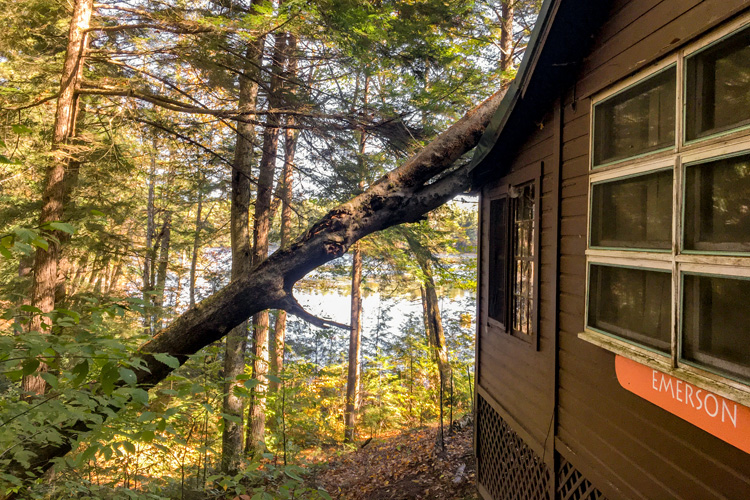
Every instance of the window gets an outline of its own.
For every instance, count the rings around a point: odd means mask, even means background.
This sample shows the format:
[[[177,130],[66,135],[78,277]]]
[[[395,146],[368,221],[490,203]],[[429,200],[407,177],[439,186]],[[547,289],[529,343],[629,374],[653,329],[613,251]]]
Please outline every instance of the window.
[[[746,24],[682,51],[650,70],[595,98],[592,107],[591,171],[589,177],[589,227],[587,255],[587,300],[584,338],[626,356],[657,365],[675,375],[705,381],[715,391],[717,381],[730,398],[750,401],[750,307],[746,305],[750,292],[750,26]]]
[[[488,263],[487,267],[488,297],[488,316],[491,324],[516,337],[535,344],[536,336],[536,299],[538,286],[536,269],[538,268],[537,231],[539,220],[538,195],[538,175],[531,174],[541,171],[541,167],[531,173],[525,172],[526,178],[515,173],[503,180],[508,182],[490,193],[488,205]]]

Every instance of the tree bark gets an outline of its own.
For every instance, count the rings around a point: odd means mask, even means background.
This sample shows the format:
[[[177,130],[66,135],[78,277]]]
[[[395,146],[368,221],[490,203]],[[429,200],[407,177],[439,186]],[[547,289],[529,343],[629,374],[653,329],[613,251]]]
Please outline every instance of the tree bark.
[[[52,158],[45,177],[40,218],[40,226],[52,222],[62,220],[63,216],[66,178],[69,156],[64,146],[75,130],[75,124],[78,105],[77,85],[82,75],[84,52],[88,42],[88,30],[93,9],[93,0],[76,0],[68,34],[68,43],[62,71],[60,93],[58,97],[52,143]],[[34,316],[30,324],[30,330],[43,332],[42,314],[51,312],[55,307],[55,294],[60,253],[59,244],[50,237],[47,250],[37,249],[33,266],[32,305],[40,309],[41,313]],[[42,362],[37,369],[37,374],[25,376],[22,381],[22,390],[29,395],[43,395],[46,390],[46,383],[40,375],[48,370],[48,366]],[[59,238],[59,232],[53,232],[53,236]]]
[[[413,236],[405,232],[407,242],[422,272],[423,278],[422,290],[426,332],[430,346],[433,348],[440,373],[440,388],[443,392],[450,375],[450,368],[445,338],[433,274],[430,251]]]
[[[298,131],[293,128],[296,123],[296,116],[291,114],[285,116],[286,124],[284,131],[284,163],[281,180],[281,195],[280,248],[284,249],[289,246],[291,234],[291,226],[293,187],[293,170],[298,135]],[[274,338],[273,353],[271,357],[271,372],[279,377],[283,373],[287,315],[286,311],[280,309],[274,326]],[[285,79],[287,83],[296,78],[297,71],[296,38],[293,34],[287,34],[286,56],[287,68]],[[279,382],[271,381],[269,385],[269,391],[276,392],[279,388]]]
[[[471,186],[469,163],[454,167],[458,159],[476,145],[504,95],[504,87],[470,112],[398,168],[385,175],[364,192],[330,211],[287,248],[279,250],[225,287],[178,317],[166,328],[140,347],[134,354],[143,360],[146,369],[134,369],[140,388],[149,389],[167,377],[174,369],[154,358],[155,354],[170,354],[183,363],[200,349],[220,339],[253,314],[271,308],[283,309],[317,325],[333,324],[314,317],[302,309],[293,296],[293,285],[314,269],[340,256],[354,243],[367,235],[401,223],[416,222],[427,212],[445,203]],[[10,464],[9,471],[18,477],[27,477],[26,472],[46,471],[52,464],[52,459],[66,454],[80,435],[95,424],[81,420],[59,425],[60,441],[37,445],[31,450],[35,455],[29,467],[16,463]],[[108,405],[91,410],[104,418],[113,411]]]
[[[195,286],[197,274],[197,263],[200,246],[200,233],[203,225],[202,216],[203,194],[203,178],[198,186],[197,191],[198,198],[196,211],[195,230],[191,255],[191,259],[188,289],[189,287],[189,308],[193,308],[196,302],[195,297]]]
[[[513,30],[514,8],[515,0],[503,0],[501,11],[501,38],[500,42],[501,48],[501,61],[500,70],[505,71],[512,67],[512,61],[514,45],[513,40]]]
[[[253,266],[258,265],[268,257],[269,236],[271,220],[271,206],[278,142],[280,116],[276,113],[268,113],[266,119],[266,123],[263,134],[263,148],[258,177],[257,194],[255,204],[253,234]],[[269,315],[267,309],[257,313],[253,318],[253,376],[259,382],[254,388],[249,419],[250,423],[246,443],[246,452],[250,454],[260,454],[265,452],[266,394],[268,388],[269,354]],[[269,109],[278,109],[282,83],[281,75],[284,66],[286,34],[276,34],[272,59],[272,73],[269,89]]]
[[[250,245],[249,214],[252,195],[252,182],[253,149],[255,138],[255,130],[252,124],[238,121],[232,173],[231,214],[230,214],[232,257],[231,279],[235,280],[246,274],[252,265],[252,250]],[[225,348],[223,413],[233,416],[233,420],[225,419],[222,435],[222,472],[235,474],[242,460],[244,429],[244,400],[233,391],[240,385],[236,377],[244,372],[248,330],[248,323],[246,318],[227,335]],[[258,74],[257,65],[260,61],[264,39],[261,38],[248,45],[245,55],[245,62],[239,85],[238,112],[254,112],[257,104],[258,82]]]
[[[158,331],[164,327],[164,302],[166,291],[166,283],[169,260],[169,255],[171,243],[171,236],[172,214],[169,210],[165,212],[163,224],[159,240],[159,251],[156,268],[156,277],[154,291],[153,302],[154,306],[152,322],[153,328]]]
[[[359,389],[361,373],[360,357],[361,347],[361,314],[362,308],[361,291],[362,269],[362,255],[360,243],[356,242],[352,248],[352,261],[351,308],[350,338],[349,343],[346,399],[345,414],[345,429],[344,442],[353,442],[357,416],[360,404],[360,393]]]

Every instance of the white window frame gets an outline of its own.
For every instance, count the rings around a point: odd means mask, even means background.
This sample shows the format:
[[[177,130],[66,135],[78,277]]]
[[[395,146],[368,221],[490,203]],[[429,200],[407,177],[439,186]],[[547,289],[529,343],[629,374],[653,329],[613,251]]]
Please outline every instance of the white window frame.
[[[750,407],[750,381],[725,375],[712,370],[710,366],[698,367],[699,363],[680,359],[680,342],[682,314],[682,278],[685,272],[750,279],[750,253],[683,251],[683,196],[685,167],[693,163],[746,153],[750,153],[750,125],[744,125],[686,142],[684,126],[686,109],[684,105],[686,89],[685,59],[744,28],[750,27],[750,14],[725,25],[642,71],[593,96],[590,111],[589,177],[587,223],[586,278],[586,300],[584,316],[584,330],[578,337],[600,347],[647,365],[744,405]],[[671,274],[671,352],[667,355],[629,340],[589,327],[589,275],[592,264],[612,265],[657,270],[669,270]],[[671,250],[626,248],[618,249],[591,247],[592,188],[595,184],[666,169],[673,168],[672,219]],[[665,69],[676,66],[675,133],[674,146],[594,166],[594,113],[596,105]]]

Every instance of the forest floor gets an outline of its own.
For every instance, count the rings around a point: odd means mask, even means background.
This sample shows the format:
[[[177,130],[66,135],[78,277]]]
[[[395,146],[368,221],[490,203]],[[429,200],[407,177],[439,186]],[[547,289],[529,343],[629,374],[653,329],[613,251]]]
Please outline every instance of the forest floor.
[[[473,500],[477,498],[475,487],[475,465],[472,448],[473,426],[468,425],[451,433],[445,428],[445,451],[436,450],[437,424],[374,439],[364,447],[348,453],[308,458],[314,463],[311,481],[323,488],[334,498],[342,500],[415,500],[420,499],[443,500]]]

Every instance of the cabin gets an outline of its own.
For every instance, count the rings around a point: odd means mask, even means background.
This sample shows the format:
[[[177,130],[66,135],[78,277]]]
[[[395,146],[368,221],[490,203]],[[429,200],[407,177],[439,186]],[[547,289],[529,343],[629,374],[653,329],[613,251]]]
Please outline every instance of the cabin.
[[[750,499],[750,2],[746,0],[545,0],[523,61],[472,160],[474,185],[480,197],[480,233],[476,359],[476,405],[475,446],[478,491],[485,500],[560,499]]]

